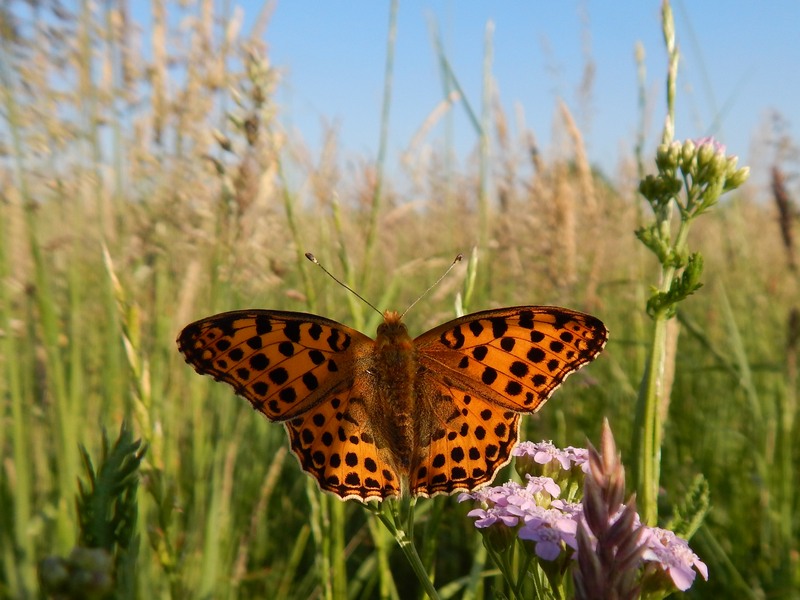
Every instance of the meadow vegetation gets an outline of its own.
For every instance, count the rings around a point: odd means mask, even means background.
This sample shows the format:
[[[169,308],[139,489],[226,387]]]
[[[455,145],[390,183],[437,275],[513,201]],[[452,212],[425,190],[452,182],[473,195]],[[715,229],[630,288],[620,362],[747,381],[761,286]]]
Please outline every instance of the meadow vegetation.
[[[334,129],[316,151],[283,127],[274,97],[281,66],[271,64],[258,27],[245,38],[234,21],[211,23],[211,2],[199,2],[178,29],[167,6],[157,1],[144,42],[153,49],[145,61],[126,13],[108,2],[74,15],[12,2],[1,10],[3,105],[0,232],[0,597],[36,597],[40,561],[68,557],[74,548],[97,545],[77,506],[111,478],[116,486],[114,553],[119,597],[417,598],[422,591],[391,537],[362,505],[324,496],[295,463],[282,427],[270,424],[224,386],[196,375],[177,352],[174,337],[189,321],[221,311],[257,307],[317,312],[373,335],[380,318],[302,257],[312,250],[325,265],[380,308],[404,309],[461,253],[471,257],[474,283],[459,266],[405,317],[413,335],[454,317],[456,302],[466,311],[522,304],[554,304],[589,312],[605,321],[611,337],[602,357],[566,382],[542,412],[523,420],[523,439],[586,447],[587,439],[597,442],[603,418],[607,416],[629,471],[634,462],[634,417],[654,324],[645,307],[661,267],[633,233],[651,217],[637,187],[642,174],[656,171],[652,155],[632,155],[613,173],[599,173],[588,162],[579,128],[564,103],[559,106],[554,147],[538,148],[533,131],[518,130],[491,92],[476,122],[476,153],[460,162],[445,143],[428,139],[430,152],[410,152],[400,165],[366,157],[358,168],[344,169]],[[768,122],[761,177],[728,196],[693,226],[689,242],[706,259],[701,289],[680,305],[669,325],[663,439],[660,456],[659,522],[667,524],[690,490],[707,487],[711,508],[690,543],[710,569],[709,582],[696,582],[691,597],[788,598],[800,590],[798,530],[797,357],[800,329],[792,180],[781,175],[795,168],[788,130]],[[417,503],[415,542],[441,597],[492,598],[503,586],[463,505],[441,497]],[[97,556],[78,558],[98,567]]]

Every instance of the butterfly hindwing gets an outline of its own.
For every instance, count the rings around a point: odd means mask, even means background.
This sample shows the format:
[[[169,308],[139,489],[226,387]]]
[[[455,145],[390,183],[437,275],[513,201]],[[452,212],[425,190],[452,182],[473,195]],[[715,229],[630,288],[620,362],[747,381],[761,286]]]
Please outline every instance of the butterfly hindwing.
[[[299,460],[301,467],[316,479],[321,489],[331,492],[343,499],[356,498],[363,500],[384,498],[401,495],[401,477],[386,460],[386,453],[378,448],[379,438],[375,435],[366,407],[371,401],[369,397],[373,392],[369,387],[357,383],[352,387],[335,393],[304,414],[284,423],[288,433],[292,450]]]
[[[410,477],[411,494],[429,497],[439,494],[451,494],[458,491],[469,491],[491,482],[500,468],[509,462],[511,450],[517,441],[520,415],[515,412],[493,404],[481,397],[447,385],[437,378],[423,375],[424,396],[419,400],[432,409],[424,412],[431,415],[432,426],[425,430],[423,438],[424,451]]]
[[[237,393],[248,399],[256,409],[264,413],[270,420],[279,421],[290,419],[308,410],[329,395],[350,385],[353,377],[353,364],[359,355],[369,351],[373,343],[368,337],[335,321],[304,313],[261,310],[245,310],[219,314],[188,325],[178,337],[179,349],[198,373],[210,375],[233,386]]]
[[[466,391],[471,391],[502,407],[518,412],[528,413],[537,411],[567,376],[595,358],[607,341],[607,330],[601,321],[589,315],[557,307],[525,306],[478,312],[451,321],[422,334],[415,341],[422,365],[439,376],[445,384],[455,384]]]

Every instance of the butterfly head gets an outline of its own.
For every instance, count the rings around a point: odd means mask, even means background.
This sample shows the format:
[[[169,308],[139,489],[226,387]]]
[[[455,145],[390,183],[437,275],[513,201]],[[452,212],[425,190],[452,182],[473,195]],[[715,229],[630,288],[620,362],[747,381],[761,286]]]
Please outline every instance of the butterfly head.
[[[402,320],[402,316],[399,312],[386,310],[383,314],[384,322],[379,325],[377,329],[377,336],[376,341],[377,345],[410,345],[411,341],[406,327]]]

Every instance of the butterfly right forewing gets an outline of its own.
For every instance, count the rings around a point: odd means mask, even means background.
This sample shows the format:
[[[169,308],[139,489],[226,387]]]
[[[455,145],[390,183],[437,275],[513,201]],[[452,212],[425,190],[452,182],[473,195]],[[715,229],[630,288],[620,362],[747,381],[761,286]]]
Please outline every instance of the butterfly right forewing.
[[[511,450],[517,441],[520,413],[531,413],[539,409],[567,376],[595,358],[607,341],[606,327],[595,317],[563,308],[542,306],[523,306],[484,311],[455,319],[421,335],[413,341],[419,357],[423,410],[431,423],[422,436],[419,457],[411,475],[412,493],[425,496],[475,489],[492,481],[500,469],[511,460]]]
[[[603,323],[593,316],[563,308],[547,306],[521,306],[478,312],[453,320],[421,335],[415,341],[422,365],[445,380],[457,382],[462,388],[481,395],[497,405],[517,412],[528,413],[537,411],[569,375],[596,358],[605,345],[609,333]]]

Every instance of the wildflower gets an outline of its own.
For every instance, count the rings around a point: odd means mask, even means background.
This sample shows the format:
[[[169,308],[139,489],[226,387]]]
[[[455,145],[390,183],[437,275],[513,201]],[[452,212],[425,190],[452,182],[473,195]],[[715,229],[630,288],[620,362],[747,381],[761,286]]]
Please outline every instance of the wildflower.
[[[508,482],[500,486],[484,488],[475,492],[461,494],[457,501],[477,500],[487,507],[469,511],[468,516],[479,518],[475,523],[476,527],[483,528],[498,522],[510,527],[516,526],[517,522],[542,505],[548,505],[553,497],[557,497],[560,493],[560,488],[552,479],[545,477],[532,477],[528,476],[528,484],[524,487],[515,482]]]
[[[556,559],[565,547],[577,550],[577,541],[576,537],[578,524],[575,518],[576,513],[564,512],[556,508],[542,509],[525,519],[525,523],[520,529],[518,535],[520,539],[535,542],[535,554],[543,559],[551,561]]]
[[[522,477],[533,475],[542,475],[550,477],[560,486],[562,493],[570,500],[574,500],[579,494],[585,472],[588,467],[588,452],[581,448],[568,447],[562,450],[558,448],[550,441],[544,441],[539,443],[525,442],[519,443],[511,453],[516,459],[515,468]]]
[[[512,455],[517,458],[516,463],[518,470],[527,466],[532,462],[541,465],[547,465],[551,463],[560,465],[562,469],[567,470],[571,469],[571,462],[570,457],[567,452],[556,447],[551,441],[535,443],[530,441],[526,441],[518,444],[512,451]]]
[[[642,558],[644,561],[658,563],[670,578],[672,582],[678,590],[684,591],[690,588],[698,571],[705,580],[708,580],[708,568],[691,549],[687,542],[671,531],[655,527],[649,527],[644,530],[643,540],[645,548]]]
[[[513,514],[507,510],[509,503],[508,498],[523,487],[517,482],[509,481],[500,486],[487,487],[473,492],[459,494],[458,502],[470,500],[480,502],[486,508],[477,508],[470,511],[467,516],[476,517],[475,526],[480,529],[485,529],[497,524],[507,527],[516,527],[520,518],[518,514]]]
[[[568,446],[562,451],[566,454],[573,466],[576,466],[580,467],[584,474],[589,472],[589,453],[588,449],[582,448],[577,448],[572,446]]]
[[[624,600],[642,597],[660,597],[677,589],[683,591],[691,587],[698,571],[704,579],[708,578],[708,568],[691,550],[686,542],[670,531],[642,526],[633,497],[624,504],[625,486],[624,469],[610,430],[606,421],[601,438],[601,450],[570,447],[561,450],[549,442],[523,442],[513,452],[519,462],[527,463],[521,470],[525,472],[533,468],[553,473],[557,479],[525,473],[526,483],[510,482],[459,495],[459,502],[471,500],[480,504],[468,512],[498,564],[509,564],[516,551],[524,550],[535,566],[519,574],[517,582],[511,572],[504,571],[511,589],[520,589],[518,582],[530,576],[530,569],[537,568],[543,571],[552,590],[564,590],[565,577],[573,580],[576,599],[585,600],[600,597],[613,597]],[[571,492],[579,482],[584,497],[577,501]]]
[[[507,513],[506,511],[492,507],[488,509],[474,509],[469,512],[467,516],[474,517],[478,517],[475,522],[476,528],[487,528],[496,523],[500,523],[509,527],[513,527],[517,525],[518,517]]]
[[[535,477],[527,474],[528,483],[525,488],[520,488],[508,496],[507,500],[509,504],[525,508],[535,505],[544,506],[548,506],[551,499],[559,496],[561,492],[560,488],[551,477]]]
[[[484,507],[472,509],[467,516],[476,518],[475,525],[483,534],[485,543],[496,552],[502,552],[508,549],[514,542],[516,535],[515,529],[521,520],[520,515],[508,510],[509,498],[523,487],[518,483],[512,481],[499,486],[489,487],[473,492],[460,494],[458,501],[463,502],[468,500],[479,501]]]
[[[507,503],[507,497],[523,487],[515,481],[509,481],[499,486],[491,486],[482,488],[476,491],[463,493],[459,495],[458,502],[463,502],[469,499],[486,504],[498,504],[504,507]]]
[[[726,150],[726,146],[710,136],[706,136],[693,140],[694,146],[699,149],[702,147],[708,147],[712,154],[725,154]]]
[[[545,521],[541,521],[533,522],[525,525],[518,534],[521,539],[535,542],[535,549],[536,555],[545,560],[552,561],[556,559],[562,552],[562,544],[566,544],[573,548],[577,548],[577,543],[575,535],[577,531],[577,524],[573,521],[567,519],[563,519],[564,523],[572,526],[572,531],[568,531],[566,527],[558,528],[547,526]]]

